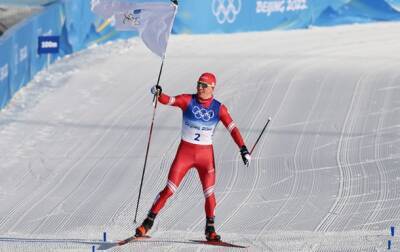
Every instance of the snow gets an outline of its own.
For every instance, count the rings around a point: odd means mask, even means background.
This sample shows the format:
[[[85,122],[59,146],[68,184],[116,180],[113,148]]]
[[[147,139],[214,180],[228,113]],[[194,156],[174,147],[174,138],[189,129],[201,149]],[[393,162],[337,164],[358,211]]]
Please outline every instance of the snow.
[[[225,129],[220,125],[214,138],[217,170],[216,196],[217,200],[216,224],[218,231],[226,241],[246,246],[248,251],[386,251],[389,238],[395,252],[400,246],[398,234],[390,237],[390,226],[398,227],[400,222],[399,172],[400,150],[400,64],[399,23],[379,23],[304,30],[264,32],[223,35],[180,35],[171,37],[161,82],[164,92],[172,95],[195,91],[195,81],[202,72],[211,71],[217,74],[216,97],[227,105],[247,144],[250,149],[268,118],[273,117],[270,126],[254,151],[250,168],[243,166],[236,146]],[[117,247],[101,241],[103,232],[107,232],[109,241],[127,238],[135,228],[133,222],[148,133],[152,112],[150,88],[155,84],[161,62],[135,38],[94,47],[60,60],[41,73],[16,95],[9,105],[0,114],[0,251],[91,251],[93,244],[98,250],[119,251],[146,250],[153,251],[185,251],[232,250],[222,248],[191,244],[190,239],[203,239],[204,223],[203,194],[195,170],[189,172],[176,193],[169,201],[158,217],[151,233],[152,239]],[[155,126],[138,217],[139,222],[143,219],[157,194],[163,187],[180,138],[181,112],[175,108],[158,106]]]

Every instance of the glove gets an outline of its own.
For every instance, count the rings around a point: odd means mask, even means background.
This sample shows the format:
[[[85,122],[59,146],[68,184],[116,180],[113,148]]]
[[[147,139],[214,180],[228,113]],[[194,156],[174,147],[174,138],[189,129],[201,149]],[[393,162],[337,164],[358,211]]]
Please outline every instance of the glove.
[[[162,89],[160,85],[156,85],[151,88],[151,92],[154,96],[157,92],[158,95],[161,95],[162,91]]]
[[[246,166],[248,167],[250,163],[251,157],[249,152],[246,146],[244,144],[240,149],[241,156],[243,161],[245,165]]]

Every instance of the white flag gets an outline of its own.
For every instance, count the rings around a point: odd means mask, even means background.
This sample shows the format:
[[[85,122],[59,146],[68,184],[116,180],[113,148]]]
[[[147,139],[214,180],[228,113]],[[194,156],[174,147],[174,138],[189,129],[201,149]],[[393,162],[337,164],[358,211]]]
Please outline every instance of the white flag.
[[[138,3],[126,2],[115,0],[92,0],[92,11],[104,19],[109,20],[111,24],[118,30],[123,31],[130,31],[134,30],[138,31],[141,38],[145,44],[149,49],[160,57],[164,58],[166,50],[168,39],[171,32],[174,19],[176,14],[177,6],[172,3],[153,2],[145,3]]]

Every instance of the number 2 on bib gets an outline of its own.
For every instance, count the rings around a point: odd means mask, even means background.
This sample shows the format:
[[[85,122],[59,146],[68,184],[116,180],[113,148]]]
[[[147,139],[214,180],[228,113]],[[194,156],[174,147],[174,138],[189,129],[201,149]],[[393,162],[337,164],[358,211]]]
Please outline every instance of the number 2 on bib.
[[[195,134],[196,137],[193,139],[196,141],[200,141],[199,137],[200,139],[200,134],[196,133]]]

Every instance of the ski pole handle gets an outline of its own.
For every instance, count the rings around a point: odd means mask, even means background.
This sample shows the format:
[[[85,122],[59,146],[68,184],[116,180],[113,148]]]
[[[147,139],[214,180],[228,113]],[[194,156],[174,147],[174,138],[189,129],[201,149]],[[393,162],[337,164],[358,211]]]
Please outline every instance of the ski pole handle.
[[[156,104],[159,96],[159,95],[158,91],[157,93],[154,94],[152,104],[153,104],[153,108],[154,108],[158,105]]]
[[[273,118],[269,117],[265,125],[257,139],[250,151],[250,155],[251,155],[254,149],[261,138],[269,123],[272,119]]]

